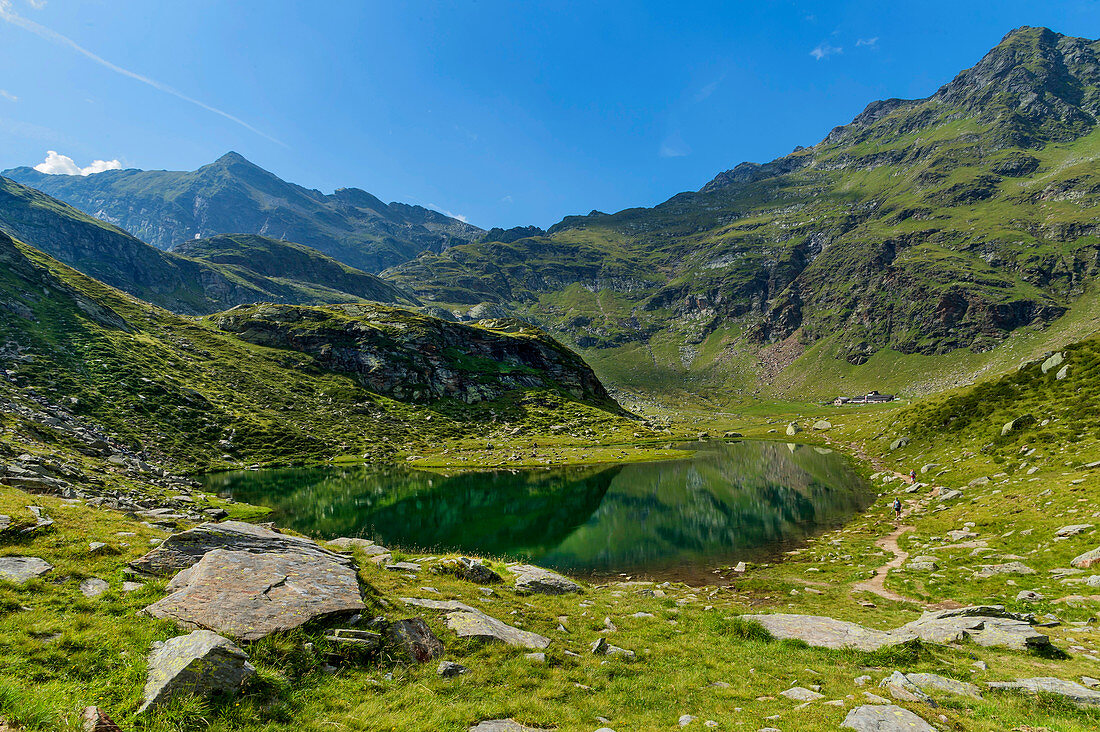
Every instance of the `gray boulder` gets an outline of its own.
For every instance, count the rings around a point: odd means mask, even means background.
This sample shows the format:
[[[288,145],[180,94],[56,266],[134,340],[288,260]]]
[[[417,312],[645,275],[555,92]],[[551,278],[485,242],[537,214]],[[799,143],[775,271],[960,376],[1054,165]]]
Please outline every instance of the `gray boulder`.
[[[542,649],[550,646],[550,639],[529,631],[518,629],[479,611],[471,611],[450,612],[446,617],[447,627],[460,637],[476,639],[485,642],[498,642],[531,649]]]
[[[794,436],[802,431],[801,428],[797,422],[792,422],[787,425],[786,430],[787,436]]]
[[[831,429],[833,426],[831,422],[825,419],[816,421],[812,426],[812,429],[816,431],[825,431]]]
[[[1077,524],[1064,526],[1055,531],[1055,536],[1060,537],[1071,537],[1084,532],[1089,529],[1093,528],[1093,524]]]
[[[1022,590],[1017,594],[1016,599],[1019,602],[1037,602],[1045,599],[1045,595],[1033,590]]]
[[[944,692],[956,695],[981,698],[980,689],[974,684],[930,673],[920,673],[912,672],[905,675],[909,682],[926,692],[932,690]]]
[[[552,728],[534,728],[525,726],[510,718],[506,719],[487,720],[469,728],[469,732],[544,732],[545,729],[554,729]]]
[[[1099,547],[1083,553],[1071,560],[1071,566],[1082,569],[1088,569],[1100,562],[1100,547]]]
[[[164,704],[181,695],[192,695],[204,697],[235,694],[255,672],[255,668],[249,663],[247,654],[227,639],[209,631],[199,630],[188,635],[176,637],[155,645],[148,662],[148,674],[144,695],[144,702],[137,712],[142,713],[152,707]]]
[[[779,692],[780,695],[795,701],[805,702],[809,702],[824,698],[824,695],[805,688],[796,686],[783,691]]]
[[[1020,690],[1032,693],[1046,693],[1060,696],[1079,706],[1095,706],[1100,705],[1100,690],[1092,689],[1071,681],[1050,677],[1035,677],[1020,679],[1010,682],[986,682],[990,689],[1011,689]]]
[[[988,646],[999,646],[1024,651],[1050,646],[1049,637],[1034,630],[1031,624],[1031,616],[1007,612],[1003,606],[973,606],[949,610],[925,612],[920,618],[903,626],[896,631],[909,634],[927,642],[946,644],[960,642],[969,639],[979,645]]]
[[[237,521],[228,521],[220,523],[204,523],[194,528],[171,536],[155,549],[129,564],[132,568],[142,573],[163,576],[191,567],[209,552],[220,549],[253,553],[279,553],[324,559],[346,565],[352,565],[351,557],[324,549],[315,542],[309,539],[281,534],[264,527]]]
[[[354,568],[323,555],[275,553],[256,553],[215,549],[207,553],[192,567],[179,573],[167,586],[168,596],[145,608],[144,612],[154,617],[174,620],[185,627],[209,629],[239,640],[256,640],[275,632],[289,630],[316,619],[340,613],[355,613],[364,609]]]
[[[1063,353],[1059,352],[1052,355],[1042,362],[1041,367],[1041,373],[1046,374],[1053,369],[1057,368],[1062,365],[1065,359]]]
[[[1004,437],[1014,432],[1022,429],[1037,422],[1033,415],[1025,414],[1006,423],[1002,427],[1000,436]]]
[[[520,594],[546,594],[553,595],[582,592],[582,588],[576,583],[552,571],[530,565],[519,565],[509,567],[509,571],[517,575],[514,589]]]
[[[974,575],[977,577],[986,578],[1002,574],[1018,574],[1022,575],[1035,574],[1035,570],[1020,562],[1016,561],[992,565],[981,565],[981,569]]]
[[[449,661],[441,661],[437,669],[438,675],[445,678],[449,678],[467,673],[468,672],[468,668],[460,664]]]
[[[10,556],[0,558],[0,579],[17,584],[22,584],[46,573],[53,568],[51,564],[38,557]]]
[[[445,651],[444,645],[421,618],[410,618],[391,623],[386,629],[385,636],[387,647],[400,661],[407,663],[424,663],[443,655]]]
[[[910,444],[910,437],[899,437],[892,441],[890,445],[890,450],[892,451],[900,449],[905,447]]]
[[[106,592],[109,588],[109,584],[105,581],[101,579],[92,577],[84,580],[79,584],[79,589],[83,596],[89,599],[93,599]]]
[[[936,732],[936,728],[915,714],[903,708],[893,705],[871,704],[857,707],[850,711],[840,726],[862,732]]]

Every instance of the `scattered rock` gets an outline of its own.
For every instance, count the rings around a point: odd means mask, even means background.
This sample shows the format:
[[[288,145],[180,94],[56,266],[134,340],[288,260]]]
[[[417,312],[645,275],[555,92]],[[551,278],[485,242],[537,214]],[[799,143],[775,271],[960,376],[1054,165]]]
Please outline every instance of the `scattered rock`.
[[[1035,423],[1036,419],[1031,414],[1025,414],[1006,423],[1002,427],[1000,436],[1004,437],[1012,433]]]
[[[912,672],[904,675],[908,681],[926,692],[931,689],[957,695],[980,698],[980,689],[974,684],[930,673],[920,673]]]
[[[199,630],[189,634],[173,638],[155,645],[148,662],[148,676],[144,694],[144,702],[137,712],[142,713],[151,707],[167,703],[176,696],[187,694],[204,697],[222,694],[235,694],[255,672],[245,652],[227,639],[207,630]]]
[[[809,702],[824,698],[824,695],[806,688],[796,686],[780,692],[780,695],[792,700],[803,702]]]
[[[362,651],[369,651],[377,649],[382,643],[382,634],[373,631],[357,629],[336,629],[331,633],[325,636],[326,640],[337,645]]]
[[[546,663],[547,659],[546,654],[541,652],[534,652],[532,653],[525,654],[525,658],[533,662],[542,664]]]
[[[196,565],[177,574],[166,588],[171,594],[144,609],[152,617],[172,619],[186,627],[209,629],[240,640],[256,640],[275,632],[295,628],[315,619],[339,613],[352,613],[364,610],[355,569],[342,561],[333,561],[329,555],[310,552],[288,553],[256,553],[215,549],[203,555]]]
[[[1045,596],[1038,592],[1033,590],[1022,590],[1016,595],[1016,600],[1020,602],[1036,602],[1044,600]]]
[[[974,575],[977,577],[986,578],[1001,574],[1017,574],[1022,575],[1035,574],[1035,570],[1017,561],[992,565],[981,565],[981,569]]]
[[[862,732],[936,732],[937,729],[915,714],[903,708],[890,704],[885,705],[875,704],[856,707],[850,711],[840,726]]]
[[[925,612],[920,618],[901,627],[897,631],[914,635],[924,641],[936,643],[957,643],[969,638],[979,645],[988,646],[1002,646],[1017,650],[1027,650],[1049,646],[1049,637],[1033,630],[1029,616],[1008,612],[1001,606],[973,606],[955,609]]]
[[[421,618],[409,618],[392,623],[387,628],[385,634],[387,645],[401,661],[409,663],[424,663],[440,656],[445,652],[445,647]]]
[[[21,584],[47,573],[53,568],[51,564],[38,557],[10,556],[0,558],[0,580]]]
[[[882,681],[879,686],[886,689],[896,700],[913,703],[924,703],[935,707],[935,702],[915,684],[907,678],[905,674],[895,670],[891,675]]]
[[[431,567],[433,572],[452,575],[460,579],[481,585],[500,584],[504,581],[502,577],[479,560],[462,557],[456,560],[445,560]]]
[[[1055,378],[1059,381],[1063,380],[1067,378],[1069,373],[1069,366],[1065,365],[1057,372]]]
[[[794,436],[802,431],[801,428],[797,422],[792,422],[787,425],[786,430],[787,436]]]
[[[1055,531],[1055,536],[1064,538],[1074,536],[1094,527],[1093,524],[1076,524],[1062,527]]]
[[[468,668],[460,664],[449,661],[441,661],[437,668],[437,672],[439,676],[446,678],[457,676],[468,672]]]
[[[830,429],[834,426],[827,420],[818,420],[813,424],[812,429],[816,431],[825,431]]]
[[[109,583],[101,579],[92,577],[84,580],[79,584],[79,589],[83,596],[89,599],[93,599],[106,592],[109,588]]]
[[[510,572],[518,575],[515,584],[516,591],[520,594],[543,594],[556,595],[583,591],[580,585],[552,571],[530,565],[519,565],[508,568]]]
[[[403,561],[390,564],[384,564],[385,570],[397,572],[407,572],[416,573],[420,571],[421,567],[418,563]]]
[[[356,550],[361,551],[368,556],[376,556],[390,553],[390,550],[382,546],[378,545],[374,541],[358,538],[341,537],[327,542],[327,546],[331,547],[342,553],[350,553]]]
[[[1091,706],[1100,705],[1100,690],[1091,689],[1071,681],[1050,677],[1036,677],[1020,679],[1009,682],[986,682],[990,689],[1014,689],[1026,691],[1032,693],[1046,693],[1061,696],[1073,703],[1082,706]]]
[[[615,646],[610,643],[603,636],[594,642],[590,648],[592,655],[616,655],[631,659],[635,659],[635,652]]]
[[[904,437],[899,437],[892,441],[890,445],[890,450],[893,451],[906,447],[910,444],[910,438],[903,436]]]

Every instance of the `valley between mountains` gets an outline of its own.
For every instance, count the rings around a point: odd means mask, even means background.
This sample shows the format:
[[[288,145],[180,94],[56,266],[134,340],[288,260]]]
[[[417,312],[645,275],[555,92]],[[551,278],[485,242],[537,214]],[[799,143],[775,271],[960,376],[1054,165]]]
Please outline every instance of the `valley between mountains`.
[[[926,99],[877,101],[816,144],[765,164],[743,163],[655,207],[569,217],[549,228],[489,229],[347,187],[328,195],[286,182],[233,152],[192,172],[123,170],[68,176],[14,167],[0,181],[0,732],[27,730],[599,730],[1091,730],[1100,726],[1100,237],[1100,42],[1024,26]],[[839,400],[872,392],[897,397],[863,405]]]

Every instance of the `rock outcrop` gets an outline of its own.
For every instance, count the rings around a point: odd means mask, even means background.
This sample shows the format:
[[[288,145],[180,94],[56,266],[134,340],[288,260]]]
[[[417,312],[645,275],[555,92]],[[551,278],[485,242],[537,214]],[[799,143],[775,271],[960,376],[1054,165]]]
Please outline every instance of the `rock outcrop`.
[[[315,308],[274,305],[235,308],[214,318],[216,326],[252,344],[295,350],[310,355],[325,369],[354,375],[367,390],[405,401],[422,402],[453,397],[469,404],[492,399],[516,389],[561,389],[574,397],[606,403],[611,401],[600,381],[580,357],[535,328],[527,327],[514,332],[449,322],[373,304],[348,304]]]
[[[47,573],[53,568],[51,564],[40,558],[34,557],[10,556],[8,557],[0,557],[0,580],[21,584]]]
[[[882,704],[871,704],[857,707],[849,712],[840,726],[860,732],[936,732],[936,728],[912,712],[896,705]]]

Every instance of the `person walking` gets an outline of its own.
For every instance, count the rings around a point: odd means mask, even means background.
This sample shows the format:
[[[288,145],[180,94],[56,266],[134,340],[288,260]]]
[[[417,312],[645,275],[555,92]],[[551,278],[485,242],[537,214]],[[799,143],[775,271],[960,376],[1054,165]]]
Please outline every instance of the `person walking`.
[[[902,507],[902,504],[899,497],[895,497],[892,506],[895,512],[895,521],[900,520]]]

